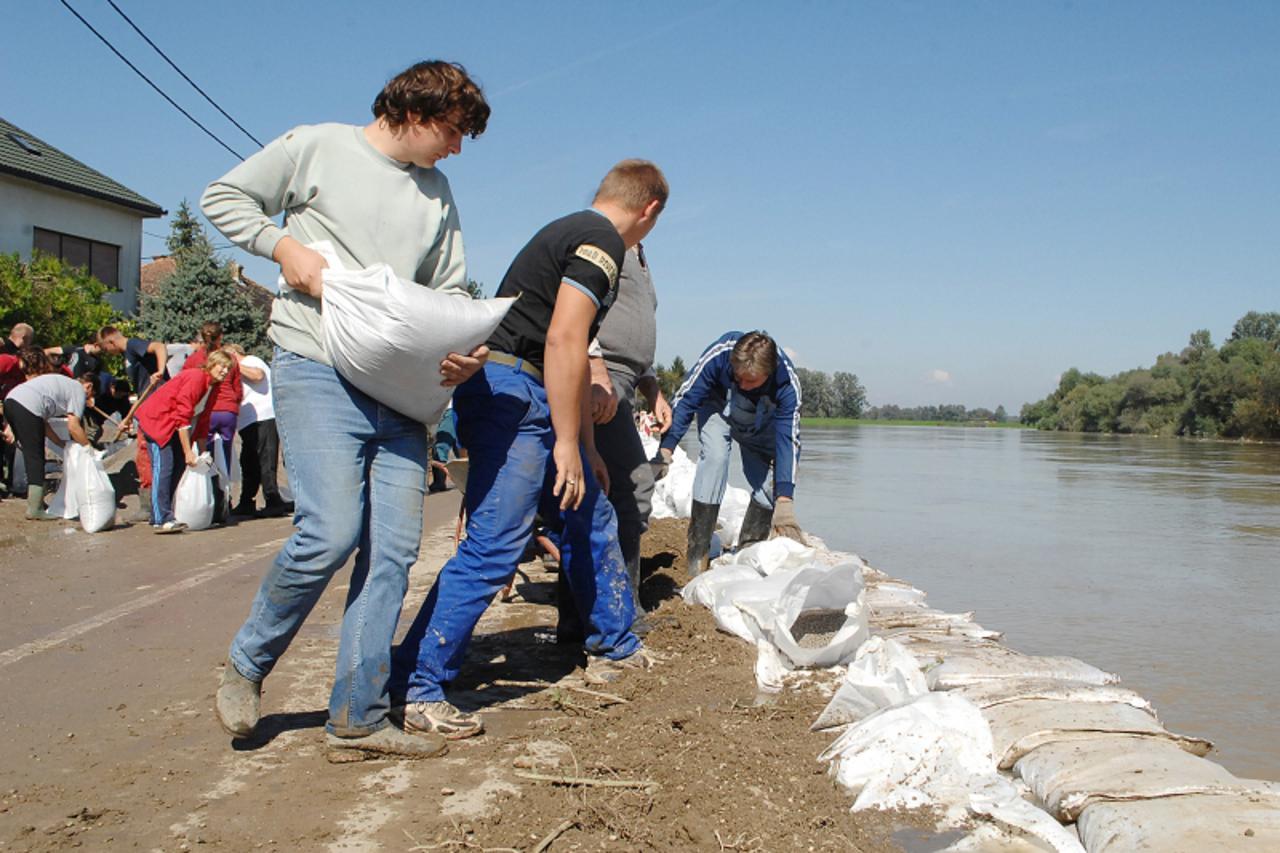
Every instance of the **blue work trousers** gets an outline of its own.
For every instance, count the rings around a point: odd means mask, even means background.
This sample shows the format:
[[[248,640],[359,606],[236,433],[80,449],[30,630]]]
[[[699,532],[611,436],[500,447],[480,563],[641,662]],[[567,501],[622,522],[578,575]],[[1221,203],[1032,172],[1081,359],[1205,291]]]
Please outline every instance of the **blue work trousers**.
[[[407,586],[408,573],[419,552],[429,447],[426,427],[363,394],[327,365],[278,349],[271,369],[276,418],[295,502],[295,532],[283,547],[263,581],[246,622],[233,641],[229,657],[240,674],[261,682],[281,657],[330,580],[356,552],[341,628],[335,680],[330,700],[327,730],[339,736],[353,737],[377,731],[388,724],[391,645]]]
[[[728,400],[709,399],[697,412],[700,452],[692,490],[693,500],[706,504],[720,505],[726,490],[733,441],[738,442],[745,477],[751,489],[753,501],[763,507],[772,508],[774,503],[770,474],[776,451],[773,418],[774,407],[764,400],[754,405],[745,396],[730,394]]]
[[[408,702],[443,700],[443,686],[458,676],[475,625],[494,597],[513,576],[532,532],[535,515],[540,509],[544,519],[562,519],[561,564],[580,614],[586,615],[586,650],[592,654],[620,660],[636,652],[642,644],[630,629],[636,613],[618,543],[616,516],[584,460],[585,495],[579,509],[562,511],[551,491],[556,477],[552,454],[554,439],[545,389],[536,379],[510,366],[491,363],[456,390],[454,399],[460,442],[470,451],[466,492],[467,534],[454,557],[446,563],[396,653],[394,666],[397,691],[403,684]]]

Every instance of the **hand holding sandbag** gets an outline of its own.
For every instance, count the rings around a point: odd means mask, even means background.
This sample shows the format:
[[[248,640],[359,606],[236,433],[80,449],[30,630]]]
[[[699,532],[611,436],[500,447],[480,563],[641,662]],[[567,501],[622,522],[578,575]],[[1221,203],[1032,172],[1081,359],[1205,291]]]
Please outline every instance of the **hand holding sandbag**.
[[[660,449],[649,462],[655,482],[662,480],[667,474],[670,468],[672,456],[670,451]]]
[[[789,499],[778,499],[775,504],[772,521],[772,530],[775,536],[790,538],[802,544],[808,544],[806,540],[796,518],[794,511],[794,502]]]

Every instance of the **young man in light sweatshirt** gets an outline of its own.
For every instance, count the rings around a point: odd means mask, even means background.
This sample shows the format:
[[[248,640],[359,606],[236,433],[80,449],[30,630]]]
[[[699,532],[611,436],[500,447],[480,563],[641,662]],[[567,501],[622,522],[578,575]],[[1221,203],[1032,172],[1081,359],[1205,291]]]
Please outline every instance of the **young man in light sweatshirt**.
[[[216,703],[219,720],[230,735],[249,736],[258,722],[260,687],[333,576],[355,551],[355,564],[342,625],[336,674],[326,729],[331,761],[346,761],[385,754],[414,759],[441,754],[446,746],[437,735],[408,733],[390,723],[387,685],[390,649],[411,566],[418,555],[428,463],[427,435],[423,425],[352,387],[331,366],[323,342],[321,317],[324,259],[307,244],[329,240],[346,268],[356,269],[387,262],[400,278],[467,298],[462,234],[449,183],[436,163],[461,151],[463,136],[478,137],[485,129],[490,110],[480,89],[457,64],[431,60],[414,65],[389,81],[372,105],[374,120],[367,125],[325,124],[295,128],[209,186],[201,201],[206,216],[231,242],[278,262],[287,287],[274,302],[269,333],[277,348],[272,368],[275,412],[295,499],[297,528],[264,579],[247,620],[233,640]],[[451,355],[440,366],[445,385],[459,384],[481,368],[487,349]],[[283,228],[271,218],[286,213]]]

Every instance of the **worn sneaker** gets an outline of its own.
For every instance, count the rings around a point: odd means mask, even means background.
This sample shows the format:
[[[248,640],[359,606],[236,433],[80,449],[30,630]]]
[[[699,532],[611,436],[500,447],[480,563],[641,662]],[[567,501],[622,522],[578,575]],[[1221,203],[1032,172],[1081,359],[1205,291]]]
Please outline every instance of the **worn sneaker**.
[[[220,724],[225,731],[234,737],[247,737],[252,734],[260,718],[260,703],[261,683],[250,680],[241,674],[229,660],[225,664],[215,700],[215,710]]]
[[[630,673],[649,670],[655,666],[659,658],[644,647],[626,658],[614,661],[603,656],[589,655],[583,678],[587,683],[599,685],[617,682]]]
[[[168,521],[161,524],[151,526],[154,534],[175,534],[183,532],[188,529],[188,525],[184,523],[176,521]]]
[[[327,760],[332,763],[346,763],[386,757],[405,759],[422,759],[442,756],[447,752],[448,746],[443,736],[435,733],[409,733],[393,725],[388,725],[372,733],[357,737],[340,737],[330,733],[326,733]]]
[[[458,740],[481,734],[484,730],[483,722],[478,715],[464,713],[447,701],[435,702],[411,702],[402,707],[404,730],[416,733],[434,733],[450,740]]]

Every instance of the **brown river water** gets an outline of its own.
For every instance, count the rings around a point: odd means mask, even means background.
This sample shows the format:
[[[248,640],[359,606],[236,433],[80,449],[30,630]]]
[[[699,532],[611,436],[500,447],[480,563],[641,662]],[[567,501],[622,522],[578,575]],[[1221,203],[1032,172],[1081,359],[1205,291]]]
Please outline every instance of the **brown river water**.
[[[805,429],[796,497],[798,519],[834,549],[858,553],[873,565],[926,590],[931,606],[954,611],[972,610],[986,628],[1005,631],[1007,645],[1028,653],[1072,655],[1121,676],[1122,683],[1151,699],[1167,728],[1216,742],[1214,758],[1239,776],[1280,780],[1280,446],[962,428],[854,427]],[[733,482],[742,483],[735,463]]]

